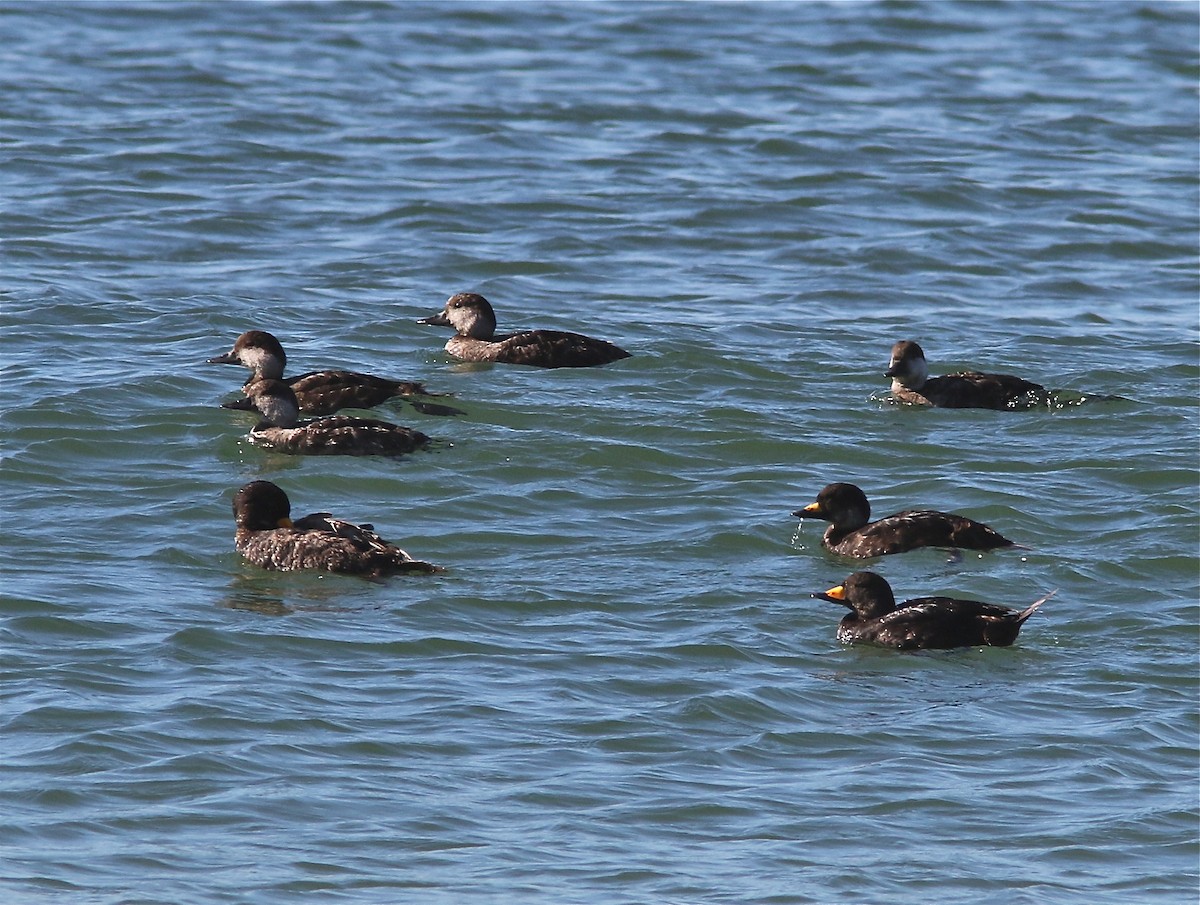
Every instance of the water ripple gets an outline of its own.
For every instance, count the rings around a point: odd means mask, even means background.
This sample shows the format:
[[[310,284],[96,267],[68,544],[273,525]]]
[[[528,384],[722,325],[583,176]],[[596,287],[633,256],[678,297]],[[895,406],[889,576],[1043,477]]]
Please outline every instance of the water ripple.
[[[4,289],[0,289],[4,615],[4,900],[275,902],[307,893],[350,901],[972,902],[1174,902],[1195,889],[1197,438],[1197,12],[1184,4],[1041,4],[643,4],[19,5],[2,8]],[[905,597],[946,591],[1020,606],[1059,588],[1012,648],[914,654],[839,646],[836,608],[810,597],[861,565],[823,552],[818,527],[789,515],[833,479],[861,483],[878,514],[927,505],[982,517],[1029,548],[950,561],[934,550],[873,563]],[[468,414],[436,421],[394,404],[376,413],[438,436],[439,450],[397,462],[267,456],[244,439],[253,419],[218,408],[245,376],[203,364],[251,327],[280,335],[293,373],[332,364],[424,381]],[[335,509],[449,569],[445,575],[383,582],[256,571],[233,552],[231,493],[256,477],[279,481],[300,511]],[[614,338],[636,357],[577,374],[452,364],[441,332],[413,323],[460,289],[486,293],[506,330],[538,325]],[[920,339],[937,374],[969,366],[1027,374],[1053,388],[1056,405],[1031,412],[915,411],[886,403],[888,349],[897,338]]]

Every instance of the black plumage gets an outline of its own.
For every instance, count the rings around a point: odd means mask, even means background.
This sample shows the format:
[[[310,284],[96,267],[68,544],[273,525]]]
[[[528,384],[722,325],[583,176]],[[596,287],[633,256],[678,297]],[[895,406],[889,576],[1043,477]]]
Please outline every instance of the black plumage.
[[[811,596],[843,605],[851,611],[839,623],[837,638],[841,643],[872,643],[901,650],[934,649],[980,646],[1008,646],[1013,643],[1026,620],[1056,592],[1051,591],[1021,611],[985,602],[941,596],[914,598],[897,605],[891,587],[883,577],[873,572],[863,571],[850,575],[842,584]]]
[[[959,515],[932,510],[908,510],[871,522],[869,501],[861,489],[851,483],[832,483],[823,488],[815,501],[792,513],[799,518],[818,518],[831,522],[823,536],[823,544],[830,551],[841,555],[864,558],[906,552],[925,547],[956,549],[990,550],[1016,545],[987,525]]]

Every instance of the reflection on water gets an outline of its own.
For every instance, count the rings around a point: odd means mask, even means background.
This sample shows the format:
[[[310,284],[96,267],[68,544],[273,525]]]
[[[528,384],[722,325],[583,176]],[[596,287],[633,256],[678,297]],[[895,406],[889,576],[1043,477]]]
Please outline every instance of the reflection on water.
[[[301,612],[349,613],[358,611],[362,607],[346,604],[344,599],[360,590],[352,584],[358,581],[370,585],[383,585],[385,580],[358,576],[329,575],[315,572],[297,573],[264,572],[262,576],[241,574],[234,574],[223,595],[216,602],[217,606],[230,609],[256,612],[264,615],[281,616]]]

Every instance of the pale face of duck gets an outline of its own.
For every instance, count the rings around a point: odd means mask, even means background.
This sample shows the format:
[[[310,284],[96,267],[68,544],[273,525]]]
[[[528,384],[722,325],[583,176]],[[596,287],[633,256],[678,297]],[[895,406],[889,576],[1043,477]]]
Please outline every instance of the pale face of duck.
[[[286,355],[281,345],[273,335],[264,331],[248,331],[239,336],[230,352],[207,360],[208,363],[241,365],[254,371],[257,377],[265,379],[281,379],[286,363]]]
[[[476,339],[489,340],[494,337],[496,326],[496,318],[490,303],[483,296],[473,293],[459,293],[450,297],[440,313],[417,320],[421,324],[453,327],[458,335],[465,336]]]
[[[884,376],[891,377],[893,390],[902,389],[918,390],[928,381],[928,367],[923,351],[917,342],[905,340],[896,342],[892,349],[890,364]]]
[[[277,380],[257,380],[245,388],[246,396],[267,422],[278,427],[294,427],[299,419],[299,406],[294,392],[285,384]]]

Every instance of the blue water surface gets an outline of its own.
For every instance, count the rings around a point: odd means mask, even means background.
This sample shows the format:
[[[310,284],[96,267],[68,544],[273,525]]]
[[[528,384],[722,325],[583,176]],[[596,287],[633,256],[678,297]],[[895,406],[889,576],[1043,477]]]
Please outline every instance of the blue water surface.
[[[6,903],[703,903],[1180,903],[1200,892],[1199,658],[1200,12],[1194,3],[13,3],[0,3],[0,398],[4,423],[0,616],[0,898]],[[207,363],[246,329],[269,329],[286,345],[291,373],[333,365],[423,381],[466,414],[430,418],[397,401],[372,412],[436,436],[436,449],[402,459],[285,457],[248,444],[251,416],[222,409],[246,374]],[[365,523],[448,572],[386,581],[258,571],[233,551],[232,493],[255,478],[278,482],[300,513],[325,510]],[[837,644],[838,607],[811,598],[865,565],[887,576],[901,599],[944,592],[1020,607],[1056,589],[1011,647],[908,654]],[[861,563],[825,553],[818,524],[790,516],[832,480],[861,484],[879,515],[921,506],[960,512],[990,523],[1022,548],[954,560],[930,550]],[[555,371],[455,363],[442,349],[447,332],[414,323],[461,290],[486,294],[506,329],[537,325],[609,338],[634,354],[606,368]],[[1020,374],[1056,390],[1059,405],[1028,412],[904,409],[886,402],[888,350],[897,339],[919,340],[935,374],[970,367]]]

